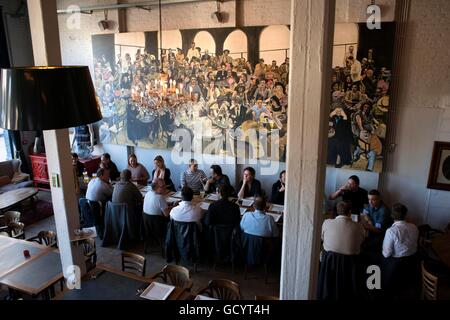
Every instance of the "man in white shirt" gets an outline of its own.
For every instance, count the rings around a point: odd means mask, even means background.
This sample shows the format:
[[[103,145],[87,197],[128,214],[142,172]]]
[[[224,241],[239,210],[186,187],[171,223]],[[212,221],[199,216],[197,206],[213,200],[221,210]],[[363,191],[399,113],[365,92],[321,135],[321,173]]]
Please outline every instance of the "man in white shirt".
[[[201,56],[200,52],[196,49],[195,42],[192,42],[191,45],[191,47],[188,51],[186,56],[189,62],[190,62],[193,57],[195,57],[199,59],[201,58]]]
[[[145,237],[145,249],[153,242],[159,243],[162,246],[166,233],[169,213],[172,207],[168,205],[164,196],[166,186],[163,179],[157,178],[151,183],[152,190],[145,195],[143,207],[143,226]]]
[[[408,209],[402,204],[398,203],[393,205],[391,217],[394,221],[393,225],[386,230],[385,237],[383,242],[382,253],[384,257],[382,268],[382,287],[385,291],[385,295],[393,297],[397,296],[401,293],[401,289],[410,284],[415,282],[420,274],[418,260],[416,256],[418,239],[419,235],[418,228],[413,224],[405,221]]]
[[[351,61],[351,76],[353,83],[358,82],[360,82],[362,79],[361,75],[362,73],[362,68],[361,63],[356,59],[351,56],[347,59],[350,61]]]
[[[147,215],[163,216],[168,217],[171,208],[168,205],[164,196],[165,191],[166,187],[165,183],[163,179],[157,178],[152,182],[151,186],[152,190],[147,193],[144,198],[143,212]]]
[[[405,221],[405,217],[407,213],[407,208],[401,204],[395,204],[393,207],[392,217],[394,221],[393,225],[387,229],[383,243],[382,255],[386,258],[392,257],[399,258],[411,256],[417,252],[417,245],[419,232],[417,227],[413,224]]]
[[[170,212],[170,217],[174,220],[180,222],[197,222],[200,226],[200,221],[202,217],[202,212],[199,206],[192,203],[193,195],[193,191],[191,188],[184,186],[181,192],[182,200],[179,205],[173,208]]]
[[[92,179],[89,183],[87,188],[86,195],[86,199],[92,201],[99,201],[105,203],[111,199],[113,191],[113,186],[109,182],[109,170],[101,168],[97,172],[97,178]]]

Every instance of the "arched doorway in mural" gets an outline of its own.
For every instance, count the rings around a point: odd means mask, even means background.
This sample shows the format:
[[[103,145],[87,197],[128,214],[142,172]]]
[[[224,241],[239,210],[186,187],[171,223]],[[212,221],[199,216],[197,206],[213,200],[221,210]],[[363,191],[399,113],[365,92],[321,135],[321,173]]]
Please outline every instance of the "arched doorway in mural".
[[[269,26],[264,29],[261,34],[260,41],[260,58],[264,59],[266,64],[270,64],[274,59],[278,65],[282,64],[289,55],[290,41],[290,31],[288,27],[284,25],[276,25],[274,26]]]
[[[201,31],[196,34],[194,40],[196,47],[202,48],[201,49],[201,53],[204,53],[206,49],[207,50],[208,50],[210,54],[215,54],[216,52],[216,45],[215,41],[213,37],[209,32],[205,31]]]
[[[230,50],[230,56],[234,58],[234,59],[239,58],[243,58],[247,59],[248,57],[248,47],[247,36],[243,31],[238,29],[229,34],[224,43],[224,49],[226,49]]]

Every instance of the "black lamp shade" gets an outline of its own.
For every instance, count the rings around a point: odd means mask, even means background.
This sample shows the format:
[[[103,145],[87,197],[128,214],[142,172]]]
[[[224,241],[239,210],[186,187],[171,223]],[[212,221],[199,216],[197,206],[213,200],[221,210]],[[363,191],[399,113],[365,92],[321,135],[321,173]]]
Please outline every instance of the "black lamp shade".
[[[98,104],[88,66],[76,66],[74,67],[30,67],[6,69],[1,69],[0,80],[0,128],[25,131],[46,130],[68,128],[93,123],[102,119],[102,115]]]

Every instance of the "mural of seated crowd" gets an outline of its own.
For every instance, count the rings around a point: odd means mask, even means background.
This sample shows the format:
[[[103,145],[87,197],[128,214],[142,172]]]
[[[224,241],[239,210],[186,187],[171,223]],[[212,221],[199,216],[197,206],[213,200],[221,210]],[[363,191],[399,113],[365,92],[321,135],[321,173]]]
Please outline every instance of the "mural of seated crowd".
[[[184,133],[189,135],[189,144],[202,146],[201,152],[235,157],[267,159],[285,161],[286,154],[289,63],[288,57],[279,66],[275,60],[267,64],[262,58],[255,66],[244,58],[233,58],[229,50],[223,50],[223,54],[213,54],[196,46],[194,41],[186,52],[179,48],[162,49],[160,58],[150,54],[146,48],[135,48],[135,54],[117,54],[113,65],[103,56],[94,56],[94,80],[104,119],[100,127],[100,142],[151,148],[190,151],[186,149],[186,141]]]
[[[328,164],[333,165],[337,168],[348,168],[378,172],[382,171],[383,148],[386,136],[389,102],[390,85],[392,76],[391,71],[384,67],[377,65],[373,50],[369,49],[360,63],[353,53],[354,48],[350,46],[345,56],[345,67],[335,67],[332,74],[331,105],[329,117],[328,150]]]

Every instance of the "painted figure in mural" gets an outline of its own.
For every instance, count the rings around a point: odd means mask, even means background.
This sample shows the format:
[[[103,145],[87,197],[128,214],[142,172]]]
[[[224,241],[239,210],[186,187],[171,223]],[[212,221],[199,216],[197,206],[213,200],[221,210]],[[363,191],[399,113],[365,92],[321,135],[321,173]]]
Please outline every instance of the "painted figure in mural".
[[[353,143],[353,139],[350,120],[344,110],[337,104],[334,110],[329,115],[330,130],[332,134],[329,134],[328,149],[328,158],[327,163],[333,165],[338,168],[352,164],[351,151],[351,146]]]

